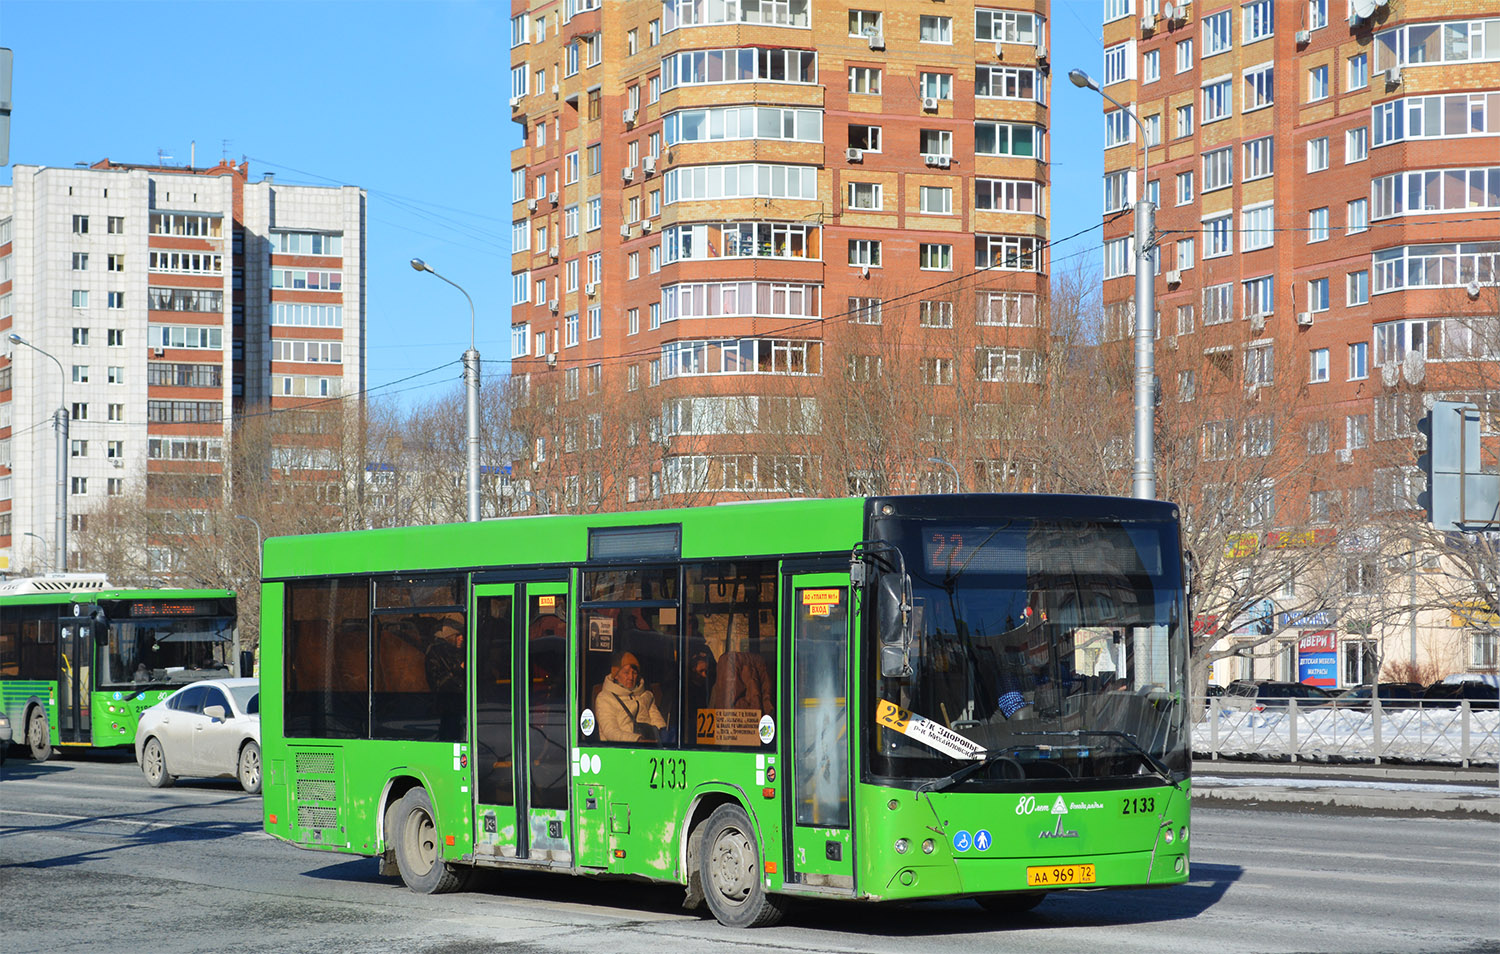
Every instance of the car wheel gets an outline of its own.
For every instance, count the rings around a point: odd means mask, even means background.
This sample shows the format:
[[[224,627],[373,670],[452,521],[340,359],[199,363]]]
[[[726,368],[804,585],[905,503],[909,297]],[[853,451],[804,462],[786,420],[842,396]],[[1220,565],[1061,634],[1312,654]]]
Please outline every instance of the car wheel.
[[[738,805],[727,804],[717,807],[707,821],[698,861],[705,899],[715,918],[728,927],[749,928],[773,925],[781,920],[789,904],[785,898],[767,895],[761,882],[761,867],[753,829],[745,812]]]
[[[37,762],[45,762],[55,753],[50,741],[50,730],[46,713],[42,707],[36,707],[32,711],[27,723],[27,742],[30,748],[32,759]]]
[[[142,770],[149,785],[154,788],[164,788],[172,785],[175,780],[175,776],[168,772],[165,761],[164,751],[158,739],[154,737],[147,740],[143,747],[141,762]]]
[[[403,881],[412,891],[422,894],[445,893],[460,889],[467,879],[469,869],[441,861],[442,836],[437,825],[430,797],[423,787],[410,789],[400,802],[396,814],[397,827],[396,850],[397,861]]]
[[[248,741],[241,749],[238,762],[238,779],[244,791],[250,794],[260,794],[262,786],[262,763],[260,746],[254,741]]]
[[[1013,892],[1002,894],[982,896],[975,899],[980,906],[990,913],[1007,916],[1023,914],[1032,910],[1045,899],[1047,892],[1039,891],[1036,892]]]

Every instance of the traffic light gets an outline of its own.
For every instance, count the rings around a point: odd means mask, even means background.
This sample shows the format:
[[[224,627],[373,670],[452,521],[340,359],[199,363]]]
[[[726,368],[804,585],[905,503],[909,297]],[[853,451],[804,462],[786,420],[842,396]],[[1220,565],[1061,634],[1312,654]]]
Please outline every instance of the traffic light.
[[[1427,439],[1427,451],[1418,456],[1418,466],[1426,479],[1426,489],[1419,494],[1418,501],[1428,521],[1438,530],[1460,530],[1464,521],[1464,481],[1480,478],[1479,450],[1480,444],[1477,408],[1471,404],[1437,400],[1430,411],[1418,423],[1418,429]]]

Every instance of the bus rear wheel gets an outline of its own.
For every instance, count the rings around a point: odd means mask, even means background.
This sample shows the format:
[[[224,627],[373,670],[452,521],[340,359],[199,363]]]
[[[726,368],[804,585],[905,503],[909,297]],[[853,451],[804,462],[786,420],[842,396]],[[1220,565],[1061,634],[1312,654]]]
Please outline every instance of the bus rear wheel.
[[[725,804],[716,808],[707,821],[698,861],[705,899],[715,918],[726,926],[740,928],[770,926],[780,921],[788,907],[786,899],[767,895],[761,881],[761,867],[753,828],[746,813],[737,805]]]
[[[38,707],[32,710],[27,723],[27,740],[33,760],[39,763],[47,761],[54,751],[50,743],[50,730],[46,713],[42,708]]]
[[[412,891],[422,894],[445,893],[460,889],[467,879],[468,869],[441,861],[442,836],[437,826],[430,797],[424,788],[416,787],[405,794],[399,802],[396,813],[395,853],[402,880]]]

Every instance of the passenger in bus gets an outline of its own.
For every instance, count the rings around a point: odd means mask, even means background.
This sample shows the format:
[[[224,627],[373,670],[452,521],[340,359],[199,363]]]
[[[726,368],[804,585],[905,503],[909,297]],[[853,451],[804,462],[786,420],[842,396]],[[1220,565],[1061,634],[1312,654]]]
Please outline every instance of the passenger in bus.
[[[743,651],[730,651],[723,654],[718,661],[718,672],[710,699],[710,707],[717,709],[757,709],[763,715],[771,714],[774,708],[774,685],[768,666],[760,654]]]
[[[658,708],[653,694],[641,680],[639,659],[632,652],[622,651],[615,657],[610,673],[604,680],[596,697],[594,706],[599,729],[600,742],[656,742],[660,731],[666,727],[666,721]]]

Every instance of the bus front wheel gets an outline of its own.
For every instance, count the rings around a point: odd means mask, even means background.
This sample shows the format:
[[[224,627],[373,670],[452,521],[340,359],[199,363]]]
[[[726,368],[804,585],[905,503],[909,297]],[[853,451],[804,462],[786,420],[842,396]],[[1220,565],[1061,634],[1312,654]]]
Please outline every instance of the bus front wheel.
[[[40,763],[48,760],[54,751],[50,743],[50,730],[46,713],[40,706],[33,709],[27,723],[27,740],[33,760]]]
[[[707,821],[698,861],[705,899],[715,918],[728,927],[749,928],[773,925],[786,913],[787,899],[767,895],[761,881],[761,867],[753,828],[746,813],[737,805],[725,804],[716,808]]]
[[[396,813],[396,858],[403,881],[412,891],[422,894],[447,893],[461,888],[466,880],[467,869],[441,861],[442,836],[437,826],[430,797],[424,788],[416,787],[405,794],[399,802]]]

